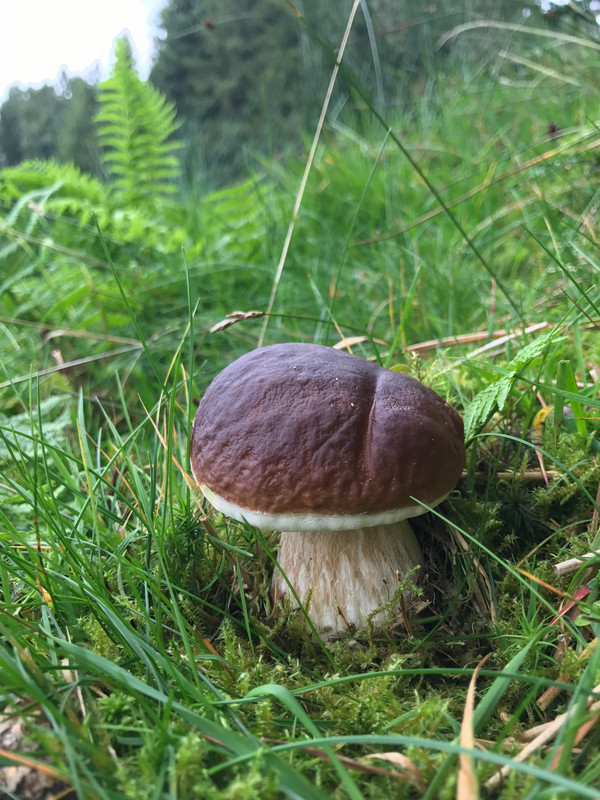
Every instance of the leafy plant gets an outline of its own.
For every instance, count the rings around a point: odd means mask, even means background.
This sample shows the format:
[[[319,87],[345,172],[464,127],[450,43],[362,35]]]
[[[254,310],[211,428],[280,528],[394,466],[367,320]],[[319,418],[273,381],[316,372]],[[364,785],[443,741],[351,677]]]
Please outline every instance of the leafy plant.
[[[99,101],[100,107],[95,119],[100,126],[100,137],[103,147],[103,161],[107,167],[115,188],[119,192],[121,201],[124,205],[156,204],[159,196],[177,191],[176,181],[180,173],[179,161],[174,154],[177,144],[169,140],[178,128],[175,118],[175,108],[149,83],[142,81],[136,73],[129,43],[124,36],[116,40],[114,64],[111,77],[100,85]]]

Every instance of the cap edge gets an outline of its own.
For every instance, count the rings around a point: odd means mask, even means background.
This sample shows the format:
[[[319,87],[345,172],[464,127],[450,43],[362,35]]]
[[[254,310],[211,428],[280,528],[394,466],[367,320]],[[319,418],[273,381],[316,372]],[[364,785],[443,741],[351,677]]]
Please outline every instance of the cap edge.
[[[390,509],[385,511],[343,515],[336,514],[300,513],[274,513],[243,508],[217,494],[204,484],[199,484],[199,488],[206,499],[220,512],[239,521],[245,521],[255,527],[266,530],[306,532],[354,530],[388,524],[418,516],[423,514],[443,501],[449,493],[428,503],[426,507],[417,504],[396,509]]]

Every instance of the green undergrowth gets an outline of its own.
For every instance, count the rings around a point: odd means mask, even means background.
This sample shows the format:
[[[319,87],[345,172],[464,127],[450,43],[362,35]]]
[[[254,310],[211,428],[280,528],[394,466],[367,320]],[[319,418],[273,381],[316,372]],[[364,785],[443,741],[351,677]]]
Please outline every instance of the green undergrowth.
[[[552,377],[572,347],[570,335],[546,341],[514,377],[501,357],[492,362],[511,382],[503,405],[496,396],[472,437],[468,471],[442,508],[415,521],[426,554],[414,607],[392,609],[383,628],[348,633],[324,646],[310,634],[300,610],[272,605],[270,583],[277,538],[212,515],[207,519],[184,478],[191,399],[182,363],[175,364],[166,394],[137,426],[129,419],[121,433],[98,402],[94,411],[80,397],[70,421],[70,445],[46,435],[42,407],[31,383],[31,403],[41,411],[26,433],[3,424],[0,435],[8,459],[2,484],[1,584],[3,593],[1,669],[8,712],[26,716],[35,750],[85,796],[141,797],[153,787],[174,782],[183,797],[239,797],[243,787],[273,798],[296,791],[301,796],[416,797],[415,780],[434,797],[454,797],[462,714],[474,668],[488,655],[478,680],[475,732],[502,764],[512,753],[498,744],[545,720],[535,701],[550,687],[558,689],[550,710],[552,716],[574,709],[580,725],[585,718],[585,703],[600,675],[597,652],[590,646],[599,622],[595,590],[581,599],[576,624],[556,625],[558,601],[548,585],[570,596],[581,583],[582,573],[558,581],[551,568],[561,556],[577,556],[597,546],[591,518],[598,478],[596,413],[587,415],[585,431],[570,430],[576,422],[566,412],[557,422],[557,406],[537,425],[538,397],[551,390],[553,400],[569,391]],[[497,797],[526,796],[547,785],[572,795],[593,770],[593,740],[559,773],[546,772],[549,755],[541,750],[529,759],[524,773],[517,765]],[[414,365],[457,404],[472,371],[469,364],[457,365],[441,379],[438,363]],[[551,475],[548,485],[526,476],[537,465],[540,452]],[[477,753],[477,773],[482,781],[490,778],[496,766]],[[411,760],[400,769],[375,755],[394,751]],[[579,401],[597,409],[598,401],[591,385]]]

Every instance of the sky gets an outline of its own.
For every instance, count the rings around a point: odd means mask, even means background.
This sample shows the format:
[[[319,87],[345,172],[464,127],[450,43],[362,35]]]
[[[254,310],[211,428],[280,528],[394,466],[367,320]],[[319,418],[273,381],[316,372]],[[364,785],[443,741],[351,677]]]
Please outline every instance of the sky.
[[[16,83],[39,86],[45,83],[53,83],[63,66],[72,74],[90,74],[96,67],[105,78],[110,70],[113,39],[127,30],[133,45],[138,71],[145,78],[150,67],[157,30],[158,13],[168,0],[0,0],[0,103],[6,96],[10,85]]]

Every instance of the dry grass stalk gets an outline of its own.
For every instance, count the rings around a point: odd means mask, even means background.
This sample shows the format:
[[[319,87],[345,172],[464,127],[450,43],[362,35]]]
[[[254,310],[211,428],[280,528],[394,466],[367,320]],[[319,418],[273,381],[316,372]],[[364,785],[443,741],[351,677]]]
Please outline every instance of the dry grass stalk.
[[[549,742],[553,740],[564,724],[568,722],[575,712],[571,709],[552,720],[530,730],[529,735],[535,735],[512,760],[515,762],[522,762]],[[577,735],[582,738],[600,718],[600,701],[589,702],[588,711],[594,716],[580,728]],[[511,765],[507,765],[499,769],[483,786],[488,791],[498,788],[511,769]],[[600,692],[600,683],[592,691],[592,695]],[[556,758],[553,763],[552,768],[556,767]]]
[[[470,681],[466,697],[460,736],[460,745],[473,750],[474,746],[473,716],[474,712],[476,683],[479,672],[491,654],[489,652],[479,663],[475,669]],[[457,782],[456,794],[457,800],[477,800],[479,793],[478,781],[474,771],[473,758],[465,753],[461,753],[459,759],[459,772]]]
[[[471,558],[477,571],[475,580],[470,581],[470,587],[473,593],[473,598],[484,616],[493,622],[496,618],[495,606],[493,598],[493,594],[490,582],[487,573],[473,552],[468,543],[459,531],[452,529],[452,535],[453,539],[460,548],[463,553]]]

